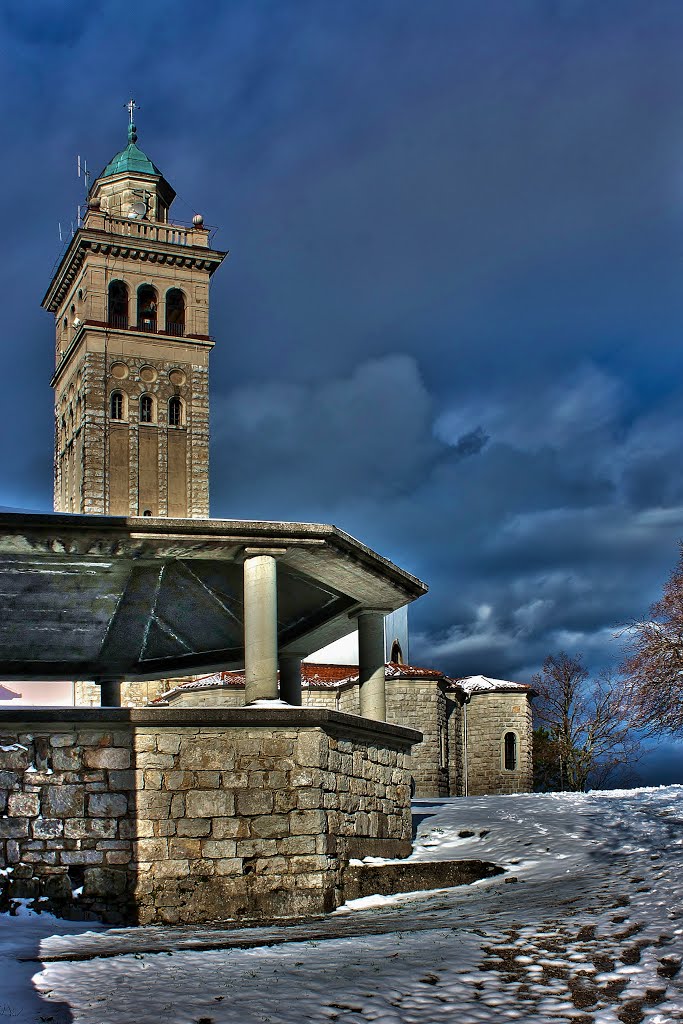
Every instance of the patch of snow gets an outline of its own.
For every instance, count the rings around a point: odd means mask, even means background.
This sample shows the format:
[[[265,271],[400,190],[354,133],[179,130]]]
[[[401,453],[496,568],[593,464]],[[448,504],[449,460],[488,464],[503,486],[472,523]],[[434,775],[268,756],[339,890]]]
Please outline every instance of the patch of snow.
[[[245,706],[251,709],[285,708],[292,708],[293,705],[278,698],[279,699],[261,699],[251,702]]]
[[[454,681],[460,689],[467,693],[472,694],[481,692],[500,691],[512,691],[517,690],[526,692],[528,687],[519,683],[507,680],[494,679],[480,675],[477,675],[468,677],[455,679]]]
[[[506,866],[507,874],[451,889],[363,898],[314,923],[245,929],[151,927],[110,929],[52,919],[47,915],[0,916],[0,970],[3,978],[0,1011],[24,1024],[52,1016],[79,1024],[166,1024],[184,1024],[204,1018],[215,1024],[299,1024],[306,1020],[344,1024],[492,1024],[588,1021],[609,1024],[642,1018],[644,1024],[670,1024],[683,1019],[683,846],[677,844],[683,822],[683,786],[624,791],[416,801],[419,826],[412,860],[482,859]]]

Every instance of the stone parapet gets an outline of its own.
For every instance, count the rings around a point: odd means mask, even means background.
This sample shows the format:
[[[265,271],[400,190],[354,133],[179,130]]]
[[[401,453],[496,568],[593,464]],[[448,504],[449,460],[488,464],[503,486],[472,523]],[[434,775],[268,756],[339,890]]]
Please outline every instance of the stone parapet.
[[[343,870],[350,857],[407,855],[411,848],[408,756],[411,745],[422,737],[416,731],[322,709],[182,708],[100,709],[3,710],[0,725],[0,852],[7,883],[5,897],[48,897],[42,905],[64,915],[91,914],[115,923],[189,923],[232,920],[257,921],[325,913],[343,901]]]

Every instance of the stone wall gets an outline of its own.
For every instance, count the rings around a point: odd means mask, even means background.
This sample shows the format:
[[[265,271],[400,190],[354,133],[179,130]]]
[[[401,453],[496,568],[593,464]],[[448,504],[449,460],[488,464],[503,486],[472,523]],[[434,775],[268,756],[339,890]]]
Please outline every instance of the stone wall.
[[[417,728],[416,722],[420,722],[419,730],[423,735],[423,740],[414,746],[410,762],[416,797],[448,796],[448,757],[445,696],[436,679],[397,679],[386,680],[387,710],[388,720],[410,728]]]
[[[467,763],[468,795],[506,794],[530,792],[533,788],[532,734],[531,705],[525,692],[474,693],[467,707]],[[503,764],[503,737],[509,730],[517,735],[517,768],[513,771],[505,770]]]
[[[422,732],[424,740],[413,747],[410,763],[416,797],[449,796],[449,760],[446,698],[437,677],[416,680],[409,678],[387,678],[386,683],[386,699],[387,721]],[[337,689],[312,689],[303,691],[303,703],[308,706],[335,707],[345,713],[359,715],[359,687],[357,683]]]
[[[493,795],[531,791],[533,787],[532,751],[532,715],[529,693],[522,688],[509,692],[490,690],[475,694],[467,704],[468,745],[466,758],[463,741],[465,728],[464,693],[447,689],[447,683],[440,675],[418,677],[389,677],[386,681],[387,718],[389,722],[422,732],[423,740],[413,746],[410,764],[415,796],[423,798],[472,795]],[[304,707],[334,709],[347,714],[359,715],[359,683],[346,683],[339,687],[303,688],[302,699]],[[185,690],[171,698],[172,707],[192,707],[241,706],[244,699],[244,688],[231,686]],[[505,770],[502,761],[502,737],[509,730],[516,732],[518,743],[518,767],[512,772]]]
[[[265,920],[323,913],[342,902],[342,871],[349,857],[408,855],[411,848],[408,752],[420,735],[397,727],[316,709],[91,709],[4,711],[0,723],[0,859],[5,872],[5,896],[48,897],[43,906],[65,915],[91,913],[113,923],[184,923],[220,920]]]
[[[121,682],[121,702],[123,707],[145,707],[149,702],[163,694],[168,688],[168,680],[153,680],[149,681]],[[101,695],[100,686],[92,682],[77,681],[74,685],[74,702],[76,707],[100,707]]]
[[[307,689],[302,686],[302,704],[306,707],[312,707],[327,708],[333,710],[341,710],[341,703],[337,699],[338,689]],[[243,691],[240,691],[240,695],[243,700]],[[348,709],[344,708],[345,712]]]
[[[450,693],[446,695],[446,714],[447,718],[449,761],[448,765],[449,781],[449,796],[465,796],[465,770],[462,698],[456,699],[454,694]]]

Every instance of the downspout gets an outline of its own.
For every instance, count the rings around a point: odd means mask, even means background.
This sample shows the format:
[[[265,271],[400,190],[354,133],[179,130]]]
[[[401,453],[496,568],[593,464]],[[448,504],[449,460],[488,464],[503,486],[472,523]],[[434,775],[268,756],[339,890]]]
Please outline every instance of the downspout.
[[[468,789],[468,734],[467,711],[467,706],[472,696],[466,694],[463,706],[463,793],[466,798],[469,794]]]

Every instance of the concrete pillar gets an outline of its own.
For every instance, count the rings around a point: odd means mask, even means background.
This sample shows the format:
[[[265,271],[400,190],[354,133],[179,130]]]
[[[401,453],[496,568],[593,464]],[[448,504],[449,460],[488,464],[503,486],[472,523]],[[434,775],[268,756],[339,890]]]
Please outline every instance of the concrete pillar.
[[[101,693],[100,707],[121,707],[121,684],[122,680],[119,678],[113,678],[109,679],[100,679],[95,681],[99,685]]]
[[[280,698],[290,704],[296,706],[302,706],[301,655],[289,654],[281,654],[279,658],[280,680]]]
[[[277,563],[273,554],[253,553],[248,551],[244,561],[244,641],[245,663],[245,704],[261,699],[278,699],[277,677]]]
[[[358,613],[359,674],[360,694],[360,716],[386,722],[385,665],[384,634],[384,613],[380,611],[365,610]]]

